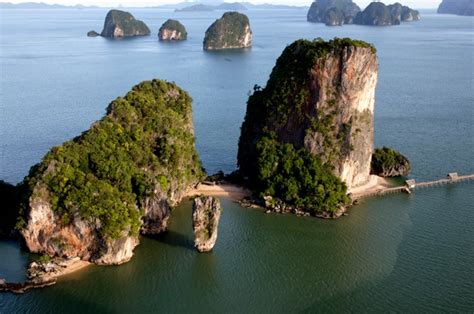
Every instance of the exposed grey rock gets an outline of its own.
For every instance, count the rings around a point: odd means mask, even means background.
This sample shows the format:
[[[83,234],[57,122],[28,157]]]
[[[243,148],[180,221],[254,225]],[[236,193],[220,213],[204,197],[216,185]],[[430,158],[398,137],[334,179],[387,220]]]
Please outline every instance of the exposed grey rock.
[[[193,212],[192,216],[193,222],[193,228],[195,236],[195,247],[200,252],[207,252],[212,250],[216,242],[218,234],[218,227],[222,209],[219,200],[213,197],[203,197],[194,198],[193,207]]]

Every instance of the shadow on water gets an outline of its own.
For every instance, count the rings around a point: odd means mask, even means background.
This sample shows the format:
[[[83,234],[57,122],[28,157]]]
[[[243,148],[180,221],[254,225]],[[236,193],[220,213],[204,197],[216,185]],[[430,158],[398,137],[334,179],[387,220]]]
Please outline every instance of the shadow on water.
[[[195,251],[194,250],[194,243],[191,239],[184,235],[175,231],[169,230],[159,235],[147,235],[146,237],[157,241],[170,246],[177,247],[181,247]]]

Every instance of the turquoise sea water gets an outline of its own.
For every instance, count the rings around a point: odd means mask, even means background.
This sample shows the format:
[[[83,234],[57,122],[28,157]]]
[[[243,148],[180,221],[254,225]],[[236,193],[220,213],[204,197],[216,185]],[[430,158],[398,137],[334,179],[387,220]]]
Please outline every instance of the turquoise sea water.
[[[115,41],[84,36],[89,29],[101,30],[106,10],[1,10],[0,23],[0,179],[18,183],[49,148],[77,135],[102,116],[108,103],[142,80],[157,78],[175,81],[190,93],[194,100],[194,119],[199,153],[208,172],[235,169],[237,142],[249,92],[255,84],[264,85],[277,58],[286,45],[299,38],[353,37],[374,43],[378,50],[380,69],[377,92],[375,138],[377,146],[388,145],[400,150],[413,161],[413,179],[422,180],[444,177],[447,172],[474,173],[474,30],[472,17],[439,16],[425,11],[422,21],[394,27],[375,28],[358,26],[330,27],[305,22],[305,10],[275,11],[248,11],[254,33],[254,48],[243,51],[208,53],[202,51],[203,32],[221,12],[199,13],[175,13],[171,11],[138,9],[131,12],[149,25],[153,33],[151,37]],[[349,216],[336,221],[263,214],[223,200],[224,209],[218,243],[211,254],[197,254],[192,248],[190,203],[184,203],[173,212],[170,233],[156,238],[143,238],[132,262],[120,267],[92,267],[61,279],[56,286],[19,296],[0,294],[0,313],[21,312],[144,312],[228,312],[403,311],[407,312],[474,311],[474,184],[465,184],[417,191],[413,196],[399,195],[367,200],[352,209]],[[14,242],[0,242],[0,279],[21,280],[28,257]],[[162,22],[170,17],[180,19],[188,29],[189,42],[171,44],[159,43],[155,35]]]

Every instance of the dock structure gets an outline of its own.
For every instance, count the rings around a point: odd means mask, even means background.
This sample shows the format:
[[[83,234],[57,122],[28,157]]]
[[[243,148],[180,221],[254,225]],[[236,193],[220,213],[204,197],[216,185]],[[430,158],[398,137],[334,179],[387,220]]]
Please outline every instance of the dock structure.
[[[379,189],[379,190],[355,195],[354,199],[359,199],[367,197],[381,196],[391,194],[403,192],[409,194],[411,194],[413,190],[420,188],[426,188],[459,183],[469,181],[474,181],[474,174],[460,176],[458,173],[449,173],[446,179],[442,179],[433,181],[423,182],[417,182],[413,179],[407,180],[403,186],[390,187],[384,188]]]

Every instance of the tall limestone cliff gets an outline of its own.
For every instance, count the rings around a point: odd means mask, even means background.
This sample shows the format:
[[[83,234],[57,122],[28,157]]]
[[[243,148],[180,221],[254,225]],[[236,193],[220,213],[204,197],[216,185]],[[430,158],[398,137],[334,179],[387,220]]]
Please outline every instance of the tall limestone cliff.
[[[110,10],[106,16],[103,29],[100,35],[104,37],[117,38],[129,37],[138,36],[146,36],[150,35],[150,30],[147,25],[143,22],[135,19],[133,15],[128,12],[117,10]]]
[[[286,147],[278,158],[267,153],[270,141],[282,144],[290,144],[301,155],[307,152],[316,157],[350,188],[365,184],[369,180],[373,147],[373,140],[375,91],[378,75],[378,64],[374,47],[364,42],[347,39],[335,39],[328,42],[321,40],[299,40],[287,47],[277,61],[266,87],[262,89],[256,86],[254,94],[249,98],[245,120],[243,124],[239,145],[238,162],[242,174],[254,182],[258,174],[263,176],[274,171],[280,157],[283,161],[286,155],[293,154],[293,148]],[[294,182],[294,186],[287,190],[302,188],[311,183],[309,179],[308,184],[301,182]],[[322,193],[333,188],[322,183],[315,188]],[[297,163],[303,163],[309,157],[303,156]],[[297,174],[305,179],[310,177]],[[269,191],[273,192],[276,188],[272,187]],[[288,168],[296,166],[288,164]],[[319,171],[325,171],[323,166]],[[304,169],[300,171],[311,171]]]
[[[155,234],[166,230],[171,207],[179,202],[189,187],[194,185],[203,177],[203,171],[195,149],[192,119],[191,99],[187,93],[174,84],[158,80],[144,82],[134,87],[126,96],[117,98],[109,105],[106,116],[77,138],[53,148],[40,163],[32,168],[24,183],[28,190],[22,214],[24,220],[20,231],[30,252],[70,258],[76,257],[99,264],[121,264],[132,258],[134,247],[139,244],[138,236],[140,231],[146,234]]]

